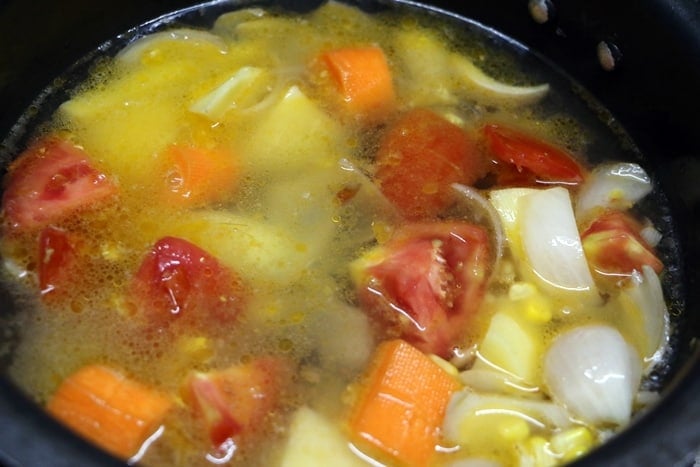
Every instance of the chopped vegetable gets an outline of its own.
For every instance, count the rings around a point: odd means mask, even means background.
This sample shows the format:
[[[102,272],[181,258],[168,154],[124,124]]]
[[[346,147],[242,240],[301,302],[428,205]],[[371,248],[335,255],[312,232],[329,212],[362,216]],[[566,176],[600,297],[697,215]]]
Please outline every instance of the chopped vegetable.
[[[216,88],[200,98],[189,107],[189,111],[203,115],[214,121],[220,121],[228,110],[235,109],[240,111],[252,108],[264,100],[271,91],[268,86],[270,79],[265,70],[255,67],[245,66],[238,70],[223,83]]]
[[[499,215],[506,239],[513,254],[517,256],[522,256],[522,244],[521,244],[519,223],[521,219],[519,214],[520,210],[519,199],[523,196],[537,192],[532,188],[504,188],[489,191],[489,199],[494,208]]]
[[[658,276],[650,266],[643,265],[640,270],[632,273],[630,284],[621,291],[618,299],[621,306],[622,316],[626,329],[630,330],[636,342],[640,343],[638,349],[649,367],[659,361],[666,349],[666,345],[669,337],[669,318],[667,306],[664,300],[662,287]]]
[[[264,113],[264,118],[245,135],[240,152],[245,168],[253,173],[268,176],[275,174],[286,177],[290,171],[304,171],[330,167],[343,157],[350,155],[350,141],[346,141],[345,131],[339,123],[328,116],[318,103],[312,100],[297,86],[292,86],[284,93],[282,98]],[[317,135],[325,135],[321,139]]]
[[[248,363],[236,365],[226,369],[207,373],[193,372],[185,382],[184,391],[185,398],[207,429],[212,446],[218,448],[226,445],[230,439],[237,443],[244,439],[250,439],[264,431],[264,426],[271,421],[267,417],[278,403],[282,391],[290,382],[291,370],[283,360],[269,357],[260,357]]]
[[[134,277],[132,284],[132,292],[141,312],[150,323],[159,328],[167,327],[176,320],[196,327],[207,328],[211,326],[211,322],[225,323],[235,320],[242,309],[247,298],[243,283],[234,272],[221,265],[216,258],[190,242],[176,237],[164,237],[156,243],[144,259]]]
[[[395,94],[391,71],[385,55],[381,48],[377,46],[367,46],[365,47],[352,47],[332,50],[324,53],[322,59],[328,68],[342,96],[344,104],[349,111],[365,115],[385,113],[394,104]]]
[[[190,28],[180,28],[167,31],[150,34],[131,43],[117,54],[116,59],[124,63],[131,64],[138,64],[143,58],[144,53],[155,50],[164,43],[169,42],[178,42],[187,43],[194,49],[201,47],[212,47],[218,50],[219,53],[224,54],[228,51],[228,47],[222,39],[216,35],[209,32]]]
[[[458,54],[453,54],[451,57],[451,66],[454,74],[458,75],[462,80],[485,91],[496,97],[506,99],[512,102],[529,102],[543,97],[549,90],[549,84],[544,84],[529,86],[518,86],[505,83],[497,80],[485,73],[467,58]]]
[[[95,168],[86,152],[79,146],[58,136],[49,136],[37,142],[21,154],[10,166],[5,190],[2,199],[4,215],[12,228],[24,230],[41,228],[53,222],[64,218],[80,209],[91,207],[103,201],[116,193],[117,189],[115,185],[106,175]]]
[[[250,216],[243,216],[223,210],[195,210],[162,230],[199,246],[213,255],[223,264],[235,271],[243,278],[268,283],[285,285],[298,280],[306,271],[311,261],[309,253],[312,247],[304,241],[298,241],[286,230]]]
[[[352,437],[362,447],[370,446],[402,465],[426,465],[433,455],[440,436],[440,426],[451,394],[459,388],[459,383],[428,357],[403,340],[392,340],[380,344],[373,359],[366,380],[350,416],[349,425]]]
[[[649,176],[638,164],[630,163],[603,164],[595,168],[582,186],[577,198],[576,211],[578,217],[595,210],[616,209],[628,209],[641,199],[651,192],[653,187]]]
[[[331,465],[335,467],[362,467],[367,465],[361,458],[352,452],[348,441],[337,425],[316,411],[304,406],[297,410],[291,421],[289,438],[282,456],[281,467],[326,467]]]
[[[584,299],[583,295],[592,295],[596,290],[581,243],[571,203],[569,191],[562,187],[556,187],[522,196],[519,200],[518,220],[523,249],[527,266],[533,275],[535,280],[542,289],[558,294],[578,293]]]
[[[640,272],[644,265],[651,267],[657,274],[663,270],[664,265],[656,256],[653,250],[641,236],[642,225],[627,213],[622,211],[611,210],[605,212],[596,218],[586,227],[581,235],[583,249],[592,269],[602,277],[607,277],[615,281],[619,280],[621,276],[630,276],[635,270]]]
[[[48,403],[46,410],[73,430],[112,454],[122,459],[129,459],[139,452],[144,442],[155,433],[173,404],[170,399],[153,388],[142,384],[110,368],[99,365],[88,365],[65,379]]]
[[[234,154],[224,148],[215,148],[211,149],[189,145],[170,145],[163,155],[164,195],[166,203],[176,206],[198,206],[231,198],[234,189],[240,177],[239,162]]]
[[[379,326],[379,332],[382,337],[402,337],[426,353],[433,353],[448,359],[454,348],[462,345],[469,323],[480,306],[491,271],[491,255],[486,231],[479,226],[456,221],[452,222],[409,224],[398,230],[388,242],[370,251],[351,265],[361,306]]]
[[[494,394],[479,394],[467,387],[454,393],[448,406],[443,424],[444,436],[448,442],[458,443],[466,449],[481,450],[486,448],[487,452],[506,452],[511,449],[514,443],[522,442],[529,438],[532,434],[545,428],[558,429],[569,427],[573,423],[568,412],[561,406],[549,401]]]
[[[593,324],[574,328],[558,336],[545,354],[544,361],[544,374],[545,382],[553,398],[562,403],[575,415],[585,422],[596,424],[607,423],[622,425],[628,422],[632,412],[634,397],[639,388],[642,373],[640,360],[636,352],[625,340],[618,330],[608,325]]]
[[[584,179],[584,170],[572,156],[563,150],[515,129],[498,124],[487,124],[481,129],[490,153],[499,161],[514,165],[519,172],[526,171],[532,173],[536,182],[549,184],[554,183],[560,183],[570,185],[580,184]]]
[[[418,219],[437,215],[453,201],[454,194],[450,186],[453,183],[472,184],[485,173],[486,166],[476,148],[473,140],[467,132],[429,109],[416,109],[408,112],[391,125],[384,135],[376,156],[376,180],[385,196],[393,203],[403,215],[410,219]]]
[[[527,384],[534,385],[538,382],[538,357],[541,353],[538,343],[542,336],[532,332],[519,320],[505,312],[498,312],[492,317],[489,327],[478,348],[479,358],[474,366],[475,369],[495,367]]]

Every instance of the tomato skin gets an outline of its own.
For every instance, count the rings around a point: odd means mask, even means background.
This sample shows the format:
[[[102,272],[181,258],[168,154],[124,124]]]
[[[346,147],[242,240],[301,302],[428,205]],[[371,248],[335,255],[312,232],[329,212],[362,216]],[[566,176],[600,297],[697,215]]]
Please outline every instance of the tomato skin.
[[[3,202],[4,215],[12,228],[26,230],[40,228],[66,217],[76,210],[93,205],[115,194],[117,189],[107,176],[93,167],[87,154],[79,147],[70,142],[55,136],[51,136],[41,140],[26,150],[10,167]]]
[[[291,369],[288,363],[282,359],[271,357],[260,357],[250,362],[232,366],[228,368],[205,373],[197,372],[190,374],[185,383],[184,390],[185,400],[206,427],[212,446],[219,447],[229,440],[251,439],[262,432],[268,415],[278,403],[281,395],[292,379]]]
[[[477,311],[483,298],[490,271],[490,258],[488,234],[479,226],[461,222],[408,224],[402,228],[385,244],[365,256],[367,262],[355,276],[360,305],[380,327],[381,338],[401,337],[424,352],[449,357],[453,348],[461,343],[470,319]]]
[[[659,260],[654,251],[640,235],[642,226],[626,212],[611,210],[605,212],[591,222],[581,235],[583,248],[590,265],[601,276],[609,277],[630,276],[635,270],[641,271],[643,265],[650,266],[656,273],[660,273],[664,267],[663,263]]]
[[[73,244],[73,240],[66,231],[52,226],[49,226],[42,230],[39,236],[38,261],[38,277],[41,296],[54,296],[70,284],[71,272],[75,269],[76,261],[76,252]]]
[[[498,165],[507,165],[499,169],[506,171],[499,184],[503,185],[513,182],[520,185],[524,182],[545,183],[543,184],[560,183],[570,185],[580,184],[584,179],[584,170],[578,162],[565,151],[517,130],[496,124],[488,124],[483,127],[481,132],[490,154],[494,156]],[[522,178],[514,175],[508,165],[514,166],[518,172],[523,174]],[[497,171],[497,180],[499,175]]]
[[[239,277],[232,271],[219,263],[217,259],[207,252],[186,240],[174,237],[164,237],[158,241],[144,259],[134,277],[132,288],[137,304],[150,322],[159,327],[166,327],[176,320],[201,329],[214,329],[221,323],[233,322],[243,307],[246,299],[246,291]]]
[[[407,219],[416,220],[433,217],[450,204],[452,197],[450,185],[456,183],[472,184],[486,172],[486,161],[478,151],[472,137],[459,127],[428,109],[416,109],[410,111],[389,127],[380,144],[376,157],[376,181],[383,193]]]

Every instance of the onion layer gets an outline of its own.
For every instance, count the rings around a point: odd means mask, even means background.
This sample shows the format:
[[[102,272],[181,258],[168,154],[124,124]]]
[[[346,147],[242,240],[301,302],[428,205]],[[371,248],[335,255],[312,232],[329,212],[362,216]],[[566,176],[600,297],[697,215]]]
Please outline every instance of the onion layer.
[[[624,425],[631,417],[634,399],[641,380],[641,364],[636,352],[615,328],[605,325],[586,325],[570,330],[557,338],[546,353],[544,364],[544,379],[554,399],[560,401],[580,419],[593,424],[607,424]]]

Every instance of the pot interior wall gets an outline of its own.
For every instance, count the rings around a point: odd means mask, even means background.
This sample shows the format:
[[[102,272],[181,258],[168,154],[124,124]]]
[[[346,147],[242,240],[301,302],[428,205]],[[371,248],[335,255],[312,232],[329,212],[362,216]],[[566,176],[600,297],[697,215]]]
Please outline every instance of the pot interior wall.
[[[472,18],[520,41],[568,73],[603,104],[610,113],[601,115],[626,129],[650,165],[650,171],[667,197],[681,244],[685,282],[681,287],[685,292],[678,300],[685,303],[685,317],[678,336],[679,363],[669,370],[676,374],[660,404],[618,437],[580,463],[587,465],[647,465],[652,458],[654,465],[691,465],[695,448],[700,445],[700,404],[693,399],[700,390],[700,371],[695,340],[700,334],[700,320],[694,310],[700,308],[699,268],[700,208],[700,150],[696,126],[700,95],[695,89],[700,80],[700,7],[693,1],[623,0],[618,2],[576,0],[543,2],[554,6],[551,21],[541,25],[532,20],[525,0],[492,0],[488,2],[464,2],[460,0],[433,0],[430,4]],[[3,138],[39,92],[74,62],[101,43],[155,16],[192,4],[185,0],[132,0],[104,3],[81,0],[23,2],[13,0],[0,3],[0,43],[10,44],[0,58],[0,96],[4,105],[0,117],[0,134]],[[0,430],[0,459],[7,465],[43,465],[49,458],[53,465],[108,465],[112,460],[65,433],[6,381],[0,381],[0,424],[19,427],[15,430]],[[600,66],[596,47],[603,40],[617,46],[622,57],[613,71],[606,71]],[[282,2],[296,9],[308,9],[316,0],[288,0]]]

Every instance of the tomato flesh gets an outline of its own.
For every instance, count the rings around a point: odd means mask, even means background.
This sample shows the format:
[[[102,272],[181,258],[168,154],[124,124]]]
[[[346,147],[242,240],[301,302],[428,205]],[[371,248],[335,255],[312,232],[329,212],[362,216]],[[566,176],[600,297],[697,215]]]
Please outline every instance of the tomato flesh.
[[[40,290],[43,296],[50,294],[54,295],[70,281],[70,271],[75,266],[76,252],[67,232],[52,226],[48,226],[39,234],[38,275]]]
[[[66,140],[56,137],[48,137],[28,149],[11,165],[6,189],[3,198],[5,217],[14,229],[29,229],[40,228],[65,217],[78,209],[92,205],[116,193],[116,186],[102,173],[95,169],[89,160],[89,156],[79,147]]]
[[[135,275],[133,290],[139,304],[151,322],[159,326],[168,326],[175,318],[202,328],[216,327],[218,323],[232,322],[244,306],[246,295],[241,280],[234,272],[219,263],[217,259],[195,245],[183,239],[172,237],[165,237],[157,242],[145,258]]]
[[[464,130],[431,111],[424,109],[416,109],[409,112],[392,125],[384,135],[376,156],[376,180],[382,192],[406,218],[416,220],[434,216],[450,204],[452,199],[451,184],[456,183],[472,184],[485,173],[485,161],[477,151],[473,140]]]
[[[621,211],[607,211],[593,221],[584,231],[581,236],[583,248],[589,263],[596,272],[603,276],[630,276],[635,270],[640,271],[644,265],[650,266],[655,272],[660,273],[663,269],[664,265],[640,234],[642,226],[628,214]]]
[[[504,185],[510,182],[520,183],[531,180],[537,183],[542,183],[546,184],[557,183],[572,185],[580,184],[584,179],[584,170],[574,158],[565,151],[517,130],[494,124],[487,124],[482,129],[482,134],[485,139],[487,148],[505,174],[501,178],[500,185]],[[514,167],[521,176],[516,176],[508,165]]]
[[[185,395],[195,413],[206,427],[213,447],[221,446],[229,440],[249,439],[262,431],[268,415],[278,403],[282,392],[291,379],[291,372],[286,361],[270,357],[262,357],[247,363],[233,366],[226,369],[206,373],[196,372],[190,375],[185,384]]]
[[[484,294],[490,267],[490,257],[487,232],[479,226],[460,222],[422,223],[408,225],[399,230],[386,244],[367,254],[368,263],[360,273],[357,283],[359,298],[362,307],[379,325],[382,338],[402,337],[424,352],[448,357],[454,347],[460,344],[471,316],[478,310]]]

